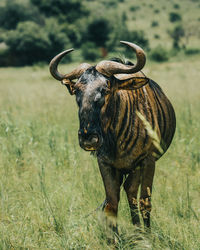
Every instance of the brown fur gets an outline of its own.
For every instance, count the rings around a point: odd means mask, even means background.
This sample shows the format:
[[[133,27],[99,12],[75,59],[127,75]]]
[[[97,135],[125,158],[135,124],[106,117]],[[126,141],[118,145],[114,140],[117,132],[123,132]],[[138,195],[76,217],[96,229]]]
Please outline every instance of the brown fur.
[[[134,90],[121,89],[115,87],[109,95],[105,99],[105,103],[101,111],[102,128],[104,133],[105,138],[113,139],[115,143],[115,148],[113,156],[108,148],[104,148],[97,155],[100,169],[104,183],[106,194],[106,199],[108,203],[106,211],[110,208],[111,212],[116,211],[115,216],[117,216],[117,210],[119,199],[120,186],[122,183],[123,174],[128,174],[124,183],[124,187],[128,198],[133,224],[139,224],[139,216],[137,210],[137,196],[139,185],[141,185],[141,191],[139,203],[140,209],[145,224],[148,228],[150,226],[151,196],[153,179],[155,168],[155,161],[160,158],[163,153],[167,150],[172,140],[175,129],[175,116],[173,108],[168,99],[157,84],[150,79],[149,82],[142,87]],[[157,147],[151,134],[154,130],[162,150]],[[127,80],[119,87],[131,85],[131,80]],[[144,121],[147,121],[150,126],[150,132],[145,126]],[[137,110],[143,116],[142,121],[137,114]],[[132,79],[133,82],[135,78]]]

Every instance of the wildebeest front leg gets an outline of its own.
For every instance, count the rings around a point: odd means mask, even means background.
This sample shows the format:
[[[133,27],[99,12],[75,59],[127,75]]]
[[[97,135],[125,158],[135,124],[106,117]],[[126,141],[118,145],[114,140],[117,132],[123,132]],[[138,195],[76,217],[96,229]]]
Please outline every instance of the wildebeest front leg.
[[[126,192],[128,200],[131,213],[132,221],[133,224],[136,225],[140,225],[139,214],[137,202],[137,197],[138,189],[140,184],[141,174],[140,167],[138,167],[130,173],[127,178],[124,184],[124,188]]]
[[[143,218],[144,224],[145,226],[149,228],[150,226],[150,220],[151,204],[151,200],[152,188],[153,180],[155,169],[155,160],[153,159],[145,159],[142,165],[142,178],[141,185],[140,204],[140,210]]]
[[[104,207],[104,211],[109,225],[113,230],[113,231],[117,233],[117,220],[116,222],[118,209],[118,204],[120,197],[120,186],[122,182],[123,178],[123,176],[121,172],[116,169],[112,167],[105,164],[99,163],[99,166],[103,181],[105,189],[106,197],[106,201]]]

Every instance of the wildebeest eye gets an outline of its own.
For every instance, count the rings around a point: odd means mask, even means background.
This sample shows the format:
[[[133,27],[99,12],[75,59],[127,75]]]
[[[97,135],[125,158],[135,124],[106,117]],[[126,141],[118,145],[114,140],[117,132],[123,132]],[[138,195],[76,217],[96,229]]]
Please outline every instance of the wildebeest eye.
[[[111,93],[111,90],[108,88],[106,88],[105,91],[105,95],[107,95]]]
[[[104,95],[106,95],[110,93],[110,88],[104,86],[103,88],[102,86],[101,93]]]

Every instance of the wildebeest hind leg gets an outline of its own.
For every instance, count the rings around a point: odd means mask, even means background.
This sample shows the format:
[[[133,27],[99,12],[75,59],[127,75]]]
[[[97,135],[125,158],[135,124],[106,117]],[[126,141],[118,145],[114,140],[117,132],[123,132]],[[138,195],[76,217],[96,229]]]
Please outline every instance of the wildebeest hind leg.
[[[152,188],[153,180],[155,169],[155,160],[153,159],[145,159],[142,164],[142,172],[141,170],[142,176],[141,185],[140,204],[140,211],[143,218],[144,224],[146,227],[150,228],[150,220],[151,204],[151,200]]]

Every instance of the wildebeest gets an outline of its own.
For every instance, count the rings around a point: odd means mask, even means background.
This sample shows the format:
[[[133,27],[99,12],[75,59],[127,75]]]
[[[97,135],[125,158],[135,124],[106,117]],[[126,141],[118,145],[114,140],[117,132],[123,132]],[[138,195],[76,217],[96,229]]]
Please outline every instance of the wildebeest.
[[[113,228],[116,230],[116,220],[118,209],[118,204],[120,197],[120,187],[122,183],[126,192],[130,208],[132,220],[133,224],[140,225],[138,208],[138,204],[145,226],[150,228],[151,197],[153,180],[156,160],[162,156],[169,146],[172,140],[175,130],[176,123],[174,109],[160,87],[152,80],[146,77],[141,70],[144,67],[146,59],[144,51],[138,46],[130,42],[120,41],[135,51],[138,60],[135,65],[130,62],[124,62],[119,59],[101,61],[95,66],[85,63],[82,64],[70,73],[64,75],[60,73],[57,68],[60,61],[66,54],[70,53],[73,49],[66,50],[53,58],[50,64],[50,71],[53,77],[66,85],[70,93],[75,95],[79,110],[79,114],[80,128],[78,132],[79,143],[82,148],[88,151],[94,151],[97,157],[99,167],[105,189],[106,197],[104,205],[104,210],[106,215],[110,220]],[[141,184],[141,189],[139,201],[137,199],[138,189]]]

